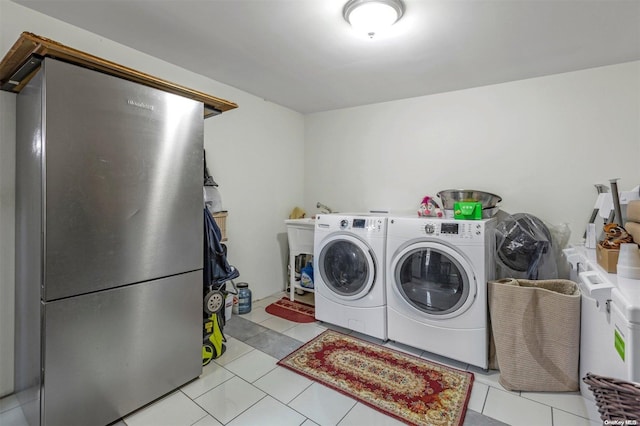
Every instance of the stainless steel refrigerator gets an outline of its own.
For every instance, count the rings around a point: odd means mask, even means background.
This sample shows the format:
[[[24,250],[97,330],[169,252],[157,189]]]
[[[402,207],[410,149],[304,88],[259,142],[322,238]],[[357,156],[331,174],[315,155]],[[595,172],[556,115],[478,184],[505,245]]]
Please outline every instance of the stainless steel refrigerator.
[[[16,198],[16,327],[15,386],[29,423],[58,426],[108,424],[201,375],[202,319],[203,215],[202,187],[203,165],[203,103],[46,57],[39,70],[17,97]]]

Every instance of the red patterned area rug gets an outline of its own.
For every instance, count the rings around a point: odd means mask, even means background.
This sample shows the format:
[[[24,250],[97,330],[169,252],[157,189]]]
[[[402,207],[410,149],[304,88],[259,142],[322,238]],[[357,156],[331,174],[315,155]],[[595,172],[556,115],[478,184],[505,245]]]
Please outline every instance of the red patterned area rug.
[[[315,321],[315,311],[314,306],[296,301],[291,301],[288,297],[284,297],[279,300],[269,305],[265,309],[265,311],[271,314],[294,322],[303,323],[310,323]]]
[[[278,362],[278,364],[360,401],[379,411],[389,415],[409,424],[420,425],[462,425],[464,420],[474,378],[472,373],[451,368],[331,330],[327,330]]]

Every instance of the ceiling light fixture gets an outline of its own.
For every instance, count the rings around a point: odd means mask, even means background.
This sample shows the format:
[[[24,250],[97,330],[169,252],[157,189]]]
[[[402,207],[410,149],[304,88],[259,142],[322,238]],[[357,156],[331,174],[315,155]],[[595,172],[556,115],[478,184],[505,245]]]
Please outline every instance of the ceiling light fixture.
[[[358,31],[366,34],[371,38],[379,32],[391,26],[401,18],[404,12],[404,6],[401,0],[350,0],[345,4],[343,12],[344,19],[351,24],[354,29]]]

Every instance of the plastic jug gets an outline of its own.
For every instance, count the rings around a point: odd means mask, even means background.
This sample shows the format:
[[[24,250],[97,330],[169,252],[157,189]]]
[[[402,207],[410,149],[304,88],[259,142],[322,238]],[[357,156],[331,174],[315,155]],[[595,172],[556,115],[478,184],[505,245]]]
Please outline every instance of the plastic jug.
[[[252,302],[252,296],[249,287],[248,283],[243,282],[237,284],[238,292],[238,314],[242,315],[251,312]]]
[[[314,287],[313,276],[313,269],[312,262],[308,262],[306,266],[301,270],[301,278],[300,283],[301,287],[306,288],[313,289]]]

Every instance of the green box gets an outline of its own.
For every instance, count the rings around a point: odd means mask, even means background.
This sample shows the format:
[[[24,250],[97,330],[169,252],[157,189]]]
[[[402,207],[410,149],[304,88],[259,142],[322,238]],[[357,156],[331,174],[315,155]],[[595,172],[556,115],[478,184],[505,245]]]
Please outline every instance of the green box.
[[[482,219],[482,204],[479,202],[454,202],[454,219],[473,220],[478,220]]]

